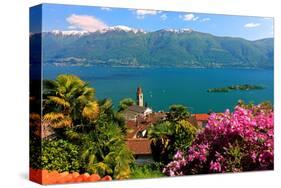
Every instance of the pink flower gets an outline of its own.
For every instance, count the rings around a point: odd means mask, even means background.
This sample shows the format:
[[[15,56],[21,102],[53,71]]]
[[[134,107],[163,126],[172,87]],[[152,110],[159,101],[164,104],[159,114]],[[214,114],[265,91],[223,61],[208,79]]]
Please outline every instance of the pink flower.
[[[181,151],[177,151],[177,152],[174,156],[174,160],[181,159],[183,158],[183,153]]]
[[[271,108],[266,108],[262,105],[258,105],[250,108],[244,108],[237,105],[232,113],[228,110],[223,113],[212,113],[209,117],[208,122],[204,130],[198,134],[196,139],[189,148],[185,157],[180,151],[174,157],[174,161],[171,162],[164,168],[167,175],[177,175],[202,173],[217,172],[237,172],[243,170],[273,169],[274,138],[274,114]],[[240,160],[237,164],[233,164],[233,157],[230,151],[234,147],[239,150],[236,157]],[[206,171],[207,168],[210,171]]]
[[[221,164],[219,162],[215,162],[211,161],[210,166],[210,170],[214,172],[221,172]]]

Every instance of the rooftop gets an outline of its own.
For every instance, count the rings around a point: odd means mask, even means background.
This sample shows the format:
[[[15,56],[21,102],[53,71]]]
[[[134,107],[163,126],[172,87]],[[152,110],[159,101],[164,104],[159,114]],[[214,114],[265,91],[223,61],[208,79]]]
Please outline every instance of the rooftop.
[[[166,117],[166,114],[164,113],[157,113],[153,112],[155,113],[150,114],[146,117],[137,117],[137,119],[135,120],[130,120],[126,121],[126,124],[128,129],[127,138],[136,138],[137,133],[141,131],[145,130],[151,125],[156,123]]]
[[[208,121],[208,119],[210,115],[208,114],[194,114],[195,119],[198,121]]]
[[[147,138],[139,138],[135,139],[128,139],[127,138],[126,143],[130,151],[132,151],[134,155],[150,155],[152,153],[151,148],[151,141]]]
[[[144,113],[147,109],[147,107],[143,107],[136,105],[131,105],[133,106],[129,106],[125,111],[126,112],[127,111],[131,111],[139,113]]]

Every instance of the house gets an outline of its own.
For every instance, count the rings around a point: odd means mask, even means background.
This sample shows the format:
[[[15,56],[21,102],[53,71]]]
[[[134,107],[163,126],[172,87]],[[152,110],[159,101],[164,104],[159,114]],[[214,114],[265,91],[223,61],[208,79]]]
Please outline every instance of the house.
[[[166,113],[160,112],[153,112],[144,117],[137,117],[136,120],[127,120],[126,124],[128,129],[126,139],[126,143],[128,147],[129,150],[132,151],[138,164],[141,164],[153,162],[153,160],[151,148],[151,142],[147,136],[148,129],[151,125],[156,123],[166,118]]]
[[[135,120],[139,117],[144,117],[152,113],[152,109],[144,106],[144,101],[142,89],[143,88],[139,87],[137,88],[136,97],[136,105],[129,106],[128,108],[123,111],[123,114],[126,120]]]
[[[152,113],[152,109],[148,108],[149,107],[144,107],[136,105],[131,105],[133,106],[129,106],[125,111],[124,109],[123,114],[126,120],[136,120],[138,116],[139,117],[144,117]]]
[[[135,119],[137,120],[127,120],[126,123],[128,130],[126,138],[146,138],[147,136],[147,129],[153,124],[155,124],[160,121],[165,120],[166,116],[166,113],[160,112],[153,112],[153,113],[146,115],[148,116],[140,117],[140,116]]]
[[[133,154],[136,160],[136,163],[139,164],[149,163],[153,162],[152,152],[151,147],[151,141],[147,138],[130,138],[132,139],[127,139],[126,142],[128,148]]]
[[[208,114],[194,114],[193,116],[197,122],[197,125],[200,127],[204,128],[208,122],[208,119],[210,115]]]

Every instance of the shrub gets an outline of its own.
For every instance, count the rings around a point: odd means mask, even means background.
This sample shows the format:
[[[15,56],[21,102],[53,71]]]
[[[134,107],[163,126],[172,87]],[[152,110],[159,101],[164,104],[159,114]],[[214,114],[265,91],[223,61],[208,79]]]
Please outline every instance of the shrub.
[[[246,105],[242,104],[237,106],[232,114],[228,109],[225,113],[215,113],[211,114],[206,127],[197,137],[189,149],[186,155],[179,151],[176,154],[173,161],[168,164],[164,169],[163,172],[170,176],[184,175],[189,174],[211,173],[232,172],[260,170],[268,170],[273,169],[273,117],[274,115],[273,110],[268,104],[252,105]]]
[[[52,170],[56,170],[60,172],[68,171],[69,172],[78,172],[79,170],[80,165],[79,160],[79,147],[68,142],[64,140],[46,140],[42,141],[42,155],[40,159],[39,157],[38,163],[41,163],[36,167],[40,167],[40,169]]]
[[[164,177],[165,175],[164,173],[163,175],[161,168],[162,170],[163,166],[161,163],[156,163],[155,161],[155,163],[139,165],[134,165],[132,168],[132,173],[130,177],[130,178],[135,179],[147,178],[151,178]]]

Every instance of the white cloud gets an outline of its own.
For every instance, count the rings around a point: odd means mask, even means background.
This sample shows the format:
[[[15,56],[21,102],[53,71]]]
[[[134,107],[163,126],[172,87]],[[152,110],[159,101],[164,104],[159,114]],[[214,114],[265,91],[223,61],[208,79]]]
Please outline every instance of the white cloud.
[[[199,17],[194,15],[195,14],[186,14],[184,15],[180,15],[179,17],[185,21],[195,21],[199,19]]]
[[[203,22],[210,21],[212,19],[208,18],[204,18],[199,21]]]
[[[87,31],[94,32],[94,31],[102,29],[107,27],[107,25],[105,23],[98,19],[93,16],[83,15],[79,15],[73,14],[65,19],[70,24],[72,24],[68,27],[75,28]]]
[[[161,20],[165,21],[167,19],[167,15],[165,14],[163,14],[160,16]]]
[[[106,7],[101,7],[101,10],[110,11],[113,9]]]
[[[243,26],[246,28],[253,28],[258,27],[262,24],[256,23],[250,22],[252,23],[248,23]]]
[[[137,9],[139,10],[135,10],[135,14],[136,14],[138,19],[145,19],[143,18],[147,15],[156,15],[160,13],[161,13],[161,11],[151,10]]]

